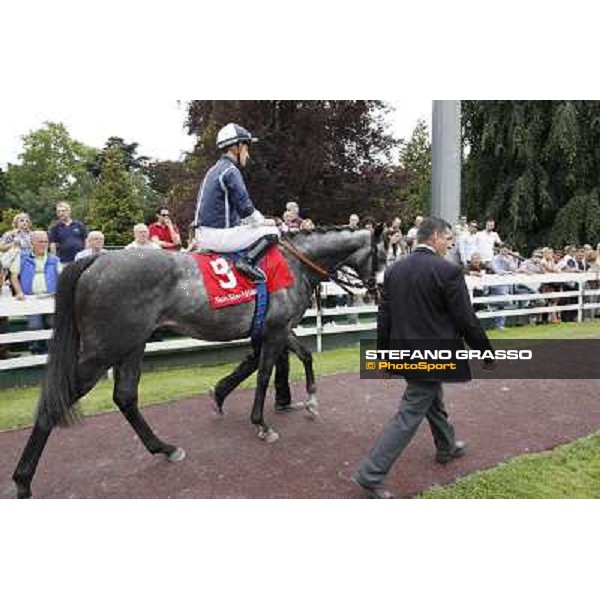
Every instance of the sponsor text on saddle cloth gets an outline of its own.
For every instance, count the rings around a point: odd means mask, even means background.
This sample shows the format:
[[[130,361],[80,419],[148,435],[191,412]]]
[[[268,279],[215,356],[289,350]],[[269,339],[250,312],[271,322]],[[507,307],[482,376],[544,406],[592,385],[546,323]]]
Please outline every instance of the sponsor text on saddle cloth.
[[[205,287],[207,291],[211,308],[215,309],[253,301],[256,295],[256,287],[244,277],[239,274],[230,260],[216,253],[194,253],[193,255],[203,276]],[[267,277],[266,287],[269,294],[279,290],[293,285],[294,279],[288,264],[277,246],[273,246],[266,253],[259,264]]]

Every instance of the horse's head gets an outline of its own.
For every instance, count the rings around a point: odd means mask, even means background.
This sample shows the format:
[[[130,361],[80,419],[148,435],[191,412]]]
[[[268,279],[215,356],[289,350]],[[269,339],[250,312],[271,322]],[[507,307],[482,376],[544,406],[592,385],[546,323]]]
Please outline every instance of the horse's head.
[[[357,276],[371,293],[375,292],[378,275],[385,267],[385,251],[382,239],[383,226],[379,225],[373,230],[353,230],[346,227],[336,228],[318,229],[310,233],[302,232],[283,239],[280,243],[310,272],[317,275],[321,280],[329,278],[343,286],[343,284],[353,287]],[[346,272],[346,276],[335,277],[344,272],[344,267],[349,267],[353,273]]]
[[[377,285],[378,276],[385,269],[386,259],[386,254],[382,238],[383,224],[378,224],[371,232],[370,238],[366,240],[366,243],[344,260],[344,264],[352,268],[363,282],[370,293],[375,293]]]

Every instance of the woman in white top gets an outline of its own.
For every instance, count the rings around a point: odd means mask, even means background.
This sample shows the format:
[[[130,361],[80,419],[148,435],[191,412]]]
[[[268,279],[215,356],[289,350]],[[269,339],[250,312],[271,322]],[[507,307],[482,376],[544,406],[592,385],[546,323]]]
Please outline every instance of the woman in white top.
[[[386,267],[403,257],[403,249],[401,244],[402,236],[401,231],[392,229],[388,229],[384,234],[384,247],[386,251]]]
[[[2,268],[8,270],[16,256],[23,250],[31,250],[31,219],[27,213],[19,213],[13,219],[13,229],[5,233],[0,239],[0,252],[3,252],[2,259]]]

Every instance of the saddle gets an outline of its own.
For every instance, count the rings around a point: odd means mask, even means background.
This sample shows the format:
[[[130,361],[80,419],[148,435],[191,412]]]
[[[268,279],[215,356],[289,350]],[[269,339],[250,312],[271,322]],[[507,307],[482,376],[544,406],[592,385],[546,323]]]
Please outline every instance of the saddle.
[[[254,283],[265,283],[267,279],[266,273],[256,264],[268,250],[272,246],[278,242],[278,236],[274,235],[265,235],[246,248],[237,252],[226,255],[232,259],[238,272],[243,275],[250,281]]]
[[[208,296],[211,308],[216,309],[243,303],[254,301],[257,294],[256,281],[248,278],[244,269],[239,267],[239,253],[231,254],[221,254],[203,251],[198,253],[191,253],[201,273]],[[270,246],[260,260],[258,267],[265,275],[264,285],[268,294],[293,285],[294,278],[287,261],[277,246]]]

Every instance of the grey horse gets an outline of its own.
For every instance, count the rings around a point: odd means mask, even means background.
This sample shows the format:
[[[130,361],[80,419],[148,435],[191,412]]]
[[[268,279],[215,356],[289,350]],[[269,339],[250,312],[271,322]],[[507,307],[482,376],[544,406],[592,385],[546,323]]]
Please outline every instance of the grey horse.
[[[140,413],[138,406],[138,386],[146,341],[157,327],[167,326],[194,338],[212,341],[227,341],[247,337],[252,323],[254,302],[212,310],[195,259],[184,253],[171,253],[140,249],[130,249],[83,259],[68,266],[60,276],[56,298],[56,313],[45,380],[42,386],[35,422],[28,441],[13,475],[19,499],[31,497],[31,481],[52,429],[58,424],[68,424],[76,420],[76,402],[92,389],[110,367],[114,372],[114,401],[150,453],[164,455],[171,461],[182,460],[186,454],[183,450],[159,439]],[[310,303],[313,288],[343,264],[352,267],[361,278],[373,284],[377,265],[377,248],[382,232],[336,228],[296,234],[288,240],[284,252],[294,276],[294,285],[271,294],[260,349],[256,390],[251,416],[260,440],[273,441],[279,436],[265,422],[263,413],[265,396],[274,363],[285,347],[293,328],[298,325]]]

